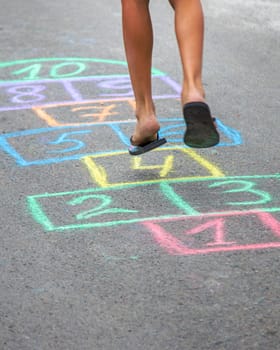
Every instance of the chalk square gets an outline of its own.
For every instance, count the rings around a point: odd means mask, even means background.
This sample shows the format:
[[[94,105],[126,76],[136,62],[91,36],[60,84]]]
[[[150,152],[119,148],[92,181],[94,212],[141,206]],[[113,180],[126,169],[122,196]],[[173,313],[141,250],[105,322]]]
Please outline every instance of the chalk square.
[[[162,114],[159,114],[158,120],[159,120],[161,126],[160,131],[160,136],[166,138],[170,147],[176,147],[180,146],[188,147],[183,143],[183,139],[186,128],[186,126],[182,116],[173,116],[165,117],[166,111]],[[216,123],[220,136],[220,143],[215,147],[220,147],[235,146],[239,145],[243,143],[242,135],[238,130],[228,126],[223,123],[220,119],[216,118]],[[130,142],[130,136],[133,132],[133,128],[129,128],[130,125],[134,127],[134,123],[125,123],[121,123],[115,126],[115,131],[126,146],[129,146]],[[166,100],[160,98],[154,102],[162,106],[164,102],[168,102],[170,105],[170,100],[167,98]]]
[[[179,181],[169,181],[164,184],[171,198],[179,198],[182,203],[188,203],[192,208],[196,208],[197,212],[204,213],[217,213],[252,210],[255,210],[272,212],[280,210],[280,174],[273,175],[259,175],[212,177],[204,177],[189,179],[182,179]]]
[[[79,102],[74,102],[62,104],[46,106],[44,107],[36,107],[32,109],[40,119],[44,121],[48,125],[53,127],[64,126],[76,126],[100,124],[114,122],[125,122],[129,121],[134,122],[135,120],[134,116],[135,104],[133,99],[129,99],[124,99],[106,100]],[[132,119],[128,120],[128,116],[132,116]]]
[[[143,222],[141,224],[145,226],[151,234],[156,243],[170,255],[184,255],[182,256],[216,253],[263,249],[280,248],[280,220],[274,217],[277,213],[279,218],[280,209],[273,215],[264,211],[244,211],[219,214],[206,214],[195,216],[190,216]],[[245,236],[243,232],[247,232]],[[248,233],[248,226],[250,229]]]
[[[112,126],[103,123],[103,124],[93,126],[71,127],[58,127],[26,130],[0,135],[0,148],[12,157],[19,166],[43,165],[74,160],[78,160],[88,155],[96,154],[113,153],[118,145],[122,147],[118,137],[113,132],[111,137],[108,140],[99,136],[107,132],[105,129]]]
[[[28,109],[38,105],[47,105],[53,103],[59,103],[56,101],[67,101],[69,102],[73,100],[65,88],[64,84],[59,81],[34,81],[18,82],[13,84],[9,83],[4,83],[0,84],[0,97],[1,103],[0,108],[0,112],[5,111],[21,109]]]
[[[171,118],[164,118],[160,119],[161,125],[161,135],[167,139],[168,143],[177,145],[183,143],[183,139],[186,128],[185,121],[184,123],[183,117],[175,117]],[[242,145],[243,141],[241,133],[236,129],[226,125],[220,118],[216,118],[216,125],[220,135],[220,142],[215,147],[222,147]]]
[[[78,91],[84,100],[92,100],[93,98],[97,100],[101,100],[130,97],[131,99],[134,96],[132,87],[129,76],[104,76],[97,79],[77,80],[72,80],[72,88]]]
[[[149,157],[141,156],[133,157],[129,156],[127,152],[118,152],[114,154],[100,155],[92,155],[84,157],[82,161],[86,166],[94,184],[104,188],[109,187],[128,185],[135,185],[153,183],[159,183],[171,180],[174,181],[180,181],[186,179],[193,179],[197,180],[201,178],[218,177],[225,177],[219,168],[201,156],[193,150],[180,147],[171,149],[163,147],[153,151]],[[112,165],[117,161],[118,165],[118,171],[111,171]]]
[[[175,217],[183,213],[181,209],[173,205],[158,188],[157,185],[152,184],[143,192],[143,186],[122,186],[112,189],[101,189],[91,188],[83,190],[65,192],[61,193],[46,193],[27,197],[27,202],[29,210],[35,221],[42,225],[45,231],[61,231],[76,230],[116,226],[120,225],[138,223],[138,222],[173,216]],[[154,206],[154,201],[162,203],[161,206]]]
[[[79,91],[82,96],[84,100],[92,100],[94,95],[95,99],[99,100],[103,99],[128,98],[128,97],[133,98],[134,96],[133,90],[129,76],[124,76],[108,77],[104,77],[97,79],[91,80],[89,79],[85,81],[73,80],[72,83],[73,89]],[[153,98],[178,98],[180,95],[178,84],[171,79],[167,76],[161,75],[152,75],[153,91]]]

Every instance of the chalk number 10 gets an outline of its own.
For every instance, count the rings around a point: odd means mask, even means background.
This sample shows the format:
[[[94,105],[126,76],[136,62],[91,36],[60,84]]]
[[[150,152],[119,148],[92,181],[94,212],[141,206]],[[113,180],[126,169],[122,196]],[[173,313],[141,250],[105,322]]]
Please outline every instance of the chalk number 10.
[[[63,78],[72,77],[78,75],[84,71],[87,67],[85,63],[79,62],[63,62],[65,63],[60,63],[52,66],[47,77],[55,79],[58,78]],[[42,68],[42,64],[36,63],[37,64],[30,65],[19,70],[12,72],[12,75],[18,76],[25,75],[20,79],[27,80],[34,80],[43,78],[40,75]],[[62,73],[63,70],[68,72]]]

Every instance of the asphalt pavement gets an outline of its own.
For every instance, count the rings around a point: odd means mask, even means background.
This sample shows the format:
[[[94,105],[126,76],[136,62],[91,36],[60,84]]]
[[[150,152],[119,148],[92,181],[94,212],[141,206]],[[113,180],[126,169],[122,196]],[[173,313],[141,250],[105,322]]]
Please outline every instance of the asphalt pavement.
[[[280,350],[280,283],[279,279],[280,219],[279,125],[280,111],[280,4],[278,0],[203,0],[205,17],[204,80],[207,98],[221,135],[221,143],[216,147],[198,150],[186,147],[182,141],[185,128],[179,100],[182,77],[173,21],[173,11],[167,1],[152,0],[150,4],[154,26],[153,93],[162,135],[169,141],[159,149],[138,157],[130,157],[127,150],[135,124],[133,96],[123,48],[121,26],[121,2],[117,0],[75,1],[14,0],[1,2],[0,21],[0,178],[1,182],[0,249],[0,350]]]

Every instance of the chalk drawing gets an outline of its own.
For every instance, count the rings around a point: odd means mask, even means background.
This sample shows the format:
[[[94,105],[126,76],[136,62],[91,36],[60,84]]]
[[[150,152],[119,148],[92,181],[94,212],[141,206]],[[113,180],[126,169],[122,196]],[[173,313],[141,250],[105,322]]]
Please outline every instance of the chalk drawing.
[[[120,213],[135,213],[139,212],[137,210],[133,210],[117,208],[110,208],[111,202],[112,202],[112,198],[110,196],[102,194],[93,194],[89,195],[84,195],[73,199],[66,203],[72,206],[79,205],[89,200],[96,199],[101,202],[100,205],[97,206],[92,209],[82,212],[76,215],[76,219],[79,220],[89,219],[89,218],[105,214]]]
[[[205,215],[222,216],[226,215],[237,216],[246,213],[275,213],[280,212],[280,195],[274,197],[266,191],[270,201],[259,207],[257,202],[252,201],[244,207],[241,202],[241,209],[232,210],[232,205],[227,203],[229,194],[215,191],[208,191],[212,184],[216,184],[221,180],[221,186],[227,181],[247,181],[254,182],[254,187],[265,188],[268,179],[274,186],[275,190],[279,193],[280,175],[263,176],[204,178],[177,180],[163,180],[159,183],[149,182],[134,184],[124,184],[112,187],[96,188],[67,192],[36,195],[28,197],[28,206],[35,220],[43,226],[46,231],[61,231],[77,229],[85,229],[97,227],[115,226],[140,222],[177,219]],[[217,234],[216,242],[222,239],[224,233]],[[195,186],[199,189],[199,196],[193,195]],[[271,220],[267,223],[271,227],[276,227]],[[161,203],[160,209],[153,203]],[[133,209],[126,204],[133,203]],[[125,193],[125,198],[119,194],[123,192]],[[50,219],[55,212],[55,219]],[[60,219],[57,223],[57,212]],[[142,191],[144,185],[147,190]]]
[[[36,194],[27,197],[28,208],[34,219],[47,232],[83,231],[88,229],[141,223],[168,254],[189,255],[280,247],[280,223],[276,216],[280,213],[279,181],[280,175],[228,176],[217,165],[212,163],[196,151],[184,146],[182,142],[185,125],[179,107],[177,115],[158,115],[161,126],[160,134],[169,141],[165,146],[152,152],[149,158],[142,156],[132,158],[128,156],[127,149],[135,123],[135,103],[126,62],[94,58],[41,58],[0,63],[0,112],[15,119],[13,111],[25,110],[34,121],[43,123],[44,127],[32,130],[16,131],[0,135],[0,148],[16,161],[19,166],[47,165],[68,161],[82,161],[93,184],[93,188],[64,192]],[[162,71],[152,68],[154,99],[160,108],[166,102],[168,107],[174,101],[179,106],[181,86]],[[239,131],[223,123],[220,118],[216,118],[221,140],[219,147],[236,146],[244,143]],[[253,225],[246,237],[235,228],[247,229],[248,221]],[[114,159],[118,161],[118,172],[112,171],[111,166]],[[111,134],[109,140],[102,140],[102,134]],[[131,256],[127,259],[138,259],[138,256]],[[189,167],[181,168],[185,161]],[[161,206],[153,205],[161,202]]]
[[[97,59],[62,58],[54,59],[46,59],[28,60],[0,63],[0,75],[11,77],[11,79],[0,80],[0,93],[4,102],[0,107],[0,111],[4,111],[24,109],[29,109],[43,102],[43,106],[54,105],[62,105],[69,102],[92,102],[94,96],[95,100],[124,97],[133,97],[133,91],[127,71],[127,66],[126,62],[120,61]],[[153,85],[157,92],[153,98],[159,98],[178,97],[178,86],[162,72],[152,68]],[[97,72],[107,70],[108,65],[111,70],[115,70],[115,74],[97,74]],[[56,93],[49,93],[55,89]],[[53,100],[54,94],[57,101]]]
[[[133,170],[153,170],[158,169],[160,170],[159,174],[160,178],[166,178],[168,174],[172,171],[174,171],[174,155],[167,155],[164,160],[163,164],[157,165],[144,165],[142,159],[143,158],[139,156],[137,157],[133,157],[131,160],[132,165],[131,168]]]
[[[141,221],[146,221],[147,217],[150,219],[170,217],[170,212],[179,213],[176,209],[160,191],[156,194],[153,189],[151,184],[148,194],[143,193],[141,186],[122,186],[111,189],[104,189],[92,188],[84,190],[67,192],[46,194],[31,196],[27,198],[29,210],[36,221],[43,226],[45,231],[60,231],[95,228],[100,227],[108,227],[134,223]],[[165,204],[165,208],[155,209],[153,203],[160,199]],[[123,191],[125,194],[125,201],[119,196]],[[55,209],[56,217],[53,217],[53,209]],[[146,203],[144,208],[143,206],[144,201]],[[130,207],[133,202],[133,209]],[[102,203],[102,209],[99,208]],[[183,211],[179,210],[180,214]],[[72,203],[75,203],[74,207]]]
[[[265,249],[280,248],[280,222],[275,217],[268,213],[256,211],[240,211],[240,212],[217,214],[205,214],[193,217],[186,217],[149,221],[142,223],[151,233],[155,241],[166,251],[172,255],[192,255],[239,251]],[[241,235],[236,232],[236,228],[232,230],[231,227],[234,227],[238,224],[238,229]],[[231,239],[236,237],[236,241]],[[246,232],[245,236],[242,230]],[[168,231],[165,227],[169,227]],[[230,240],[226,239],[230,236]],[[248,231],[248,224],[250,228]]]
[[[124,61],[95,58],[71,58],[41,58],[4,62],[0,62],[0,77],[4,75],[5,79],[0,80],[0,83],[5,82],[14,82],[55,79],[78,77],[101,77],[105,75],[97,73],[109,70],[116,73],[106,74],[105,76],[127,76],[127,63]],[[152,74],[157,75],[165,75],[164,73],[154,68],[152,70]]]
[[[101,100],[90,103],[86,102],[87,103],[79,102],[67,103],[63,105],[52,105],[45,107],[41,107],[37,106],[32,109],[38,117],[52,127],[65,126],[70,126],[93,125],[97,123],[114,122],[125,122],[129,121],[135,123],[133,100],[125,98],[118,98],[113,100]],[[131,120],[126,118],[131,114]],[[123,115],[127,116],[124,119]]]
[[[45,86],[41,85],[34,85],[36,86],[30,85],[24,85],[20,86],[12,87],[6,90],[9,95],[15,95],[11,98],[11,102],[16,104],[21,103],[29,103],[34,102],[32,103],[37,103],[41,101],[46,97],[41,94],[41,92],[45,90]]]
[[[197,154],[194,150],[180,147],[171,149],[160,148],[154,151],[157,156],[156,164],[148,165],[144,165],[143,157],[127,158],[127,152],[120,152],[113,154],[105,155],[87,156],[81,159],[87,167],[94,184],[104,188],[108,187],[132,185],[158,183],[162,182],[164,180],[169,180],[173,179],[178,181],[186,179],[198,179],[205,178],[209,179],[209,174],[214,177],[225,177],[224,173],[216,166],[201,156]],[[117,157],[118,163],[118,169],[122,179],[125,175],[129,167],[136,172],[140,172],[144,170],[155,170],[154,172],[150,172],[150,179],[141,180],[137,176],[137,181],[125,182],[111,182],[109,178],[117,174],[110,172],[110,165],[106,171],[105,165],[100,164],[100,161],[109,160],[109,164],[111,164],[112,157]],[[198,165],[202,169],[202,173],[200,176],[186,175],[187,170],[182,168],[181,164],[184,158],[188,158],[188,166],[194,168],[194,164]],[[123,169],[123,173],[121,172],[122,158],[124,162]],[[178,150],[175,156],[170,152]],[[129,165],[128,161],[131,161],[131,166]],[[159,175],[157,179],[156,173]]]
[[[46,165],[48,164],[80,159],[89,156],[100,156],[98,155],[111,156],[121,154],[127,154],[127,148],[129,144],[130,133],[125,132],[121,129],[130,125],[132,131],[135,121],[131,120],[132,121],[102,122],[91,123],[86,125],[81,124],[73,125],[66,127],[53,127],[27,130],[9,133],[0,135],[0,148],[16,160],[19,166]],[[72,134],[71,141],[77,147],[69,148],[67,147],[59,149],[53,147],[56,145],[65,145],[70,142],[65,136]],[[100,142],[100,136],[104,133],[109,133],[103,128],[109,128],[112,136],[103,143]],[[178,149],[179,146],[168,139],[168,146],[161,148],[167,150]],[[194,158],[199,156],[193,150],[180,146],[182,152],[188,152]],[[172,122],[172,119],[158,119],[163,126],[167,123]],[[39,150],[35,154],[30,152],[30,143]],[[49,154],[57,154],[57,157],[50,157]],[[165,137],[164,128],[160,135]],[[50,140],[43,143],[41,139]],[[104,109],[101,113],[104,115]],[[181,127],[182,138],[183,132]],[[75,139],[72,135],[76,135]],[[205,165],[207,160],[204,160]]]
[[[242,206],[247,205],[254,205],[265,204],[269,202],[271,202],[272,198],[270,194],[264,191],[259,190],[255,188],[256,184],[254,182],[242,180],[231,180],[229,181],[219,182],[209,185],[209,188],[215,188],[219,187],[224,186],[238,185],[239,188],[234,188],[230,190],[225,190],[224,193],[242,193],[253,194],[253,195],[258,197],[260,199],[253,201],[231,202],[226,203],[232,205],[238,205]]]

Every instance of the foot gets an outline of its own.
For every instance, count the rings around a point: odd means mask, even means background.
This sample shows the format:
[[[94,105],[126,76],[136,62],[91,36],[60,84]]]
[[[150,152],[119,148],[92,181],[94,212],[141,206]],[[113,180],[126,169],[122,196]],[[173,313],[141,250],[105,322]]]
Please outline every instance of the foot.
[[[137,123],[132,137],[131,138],[132,145],[137,146],[148,143],[152,141],[157,140],[157,134],[160,128],[160,125],[158,121],[155,116],[150,116],[152,117],[137,117]]]

